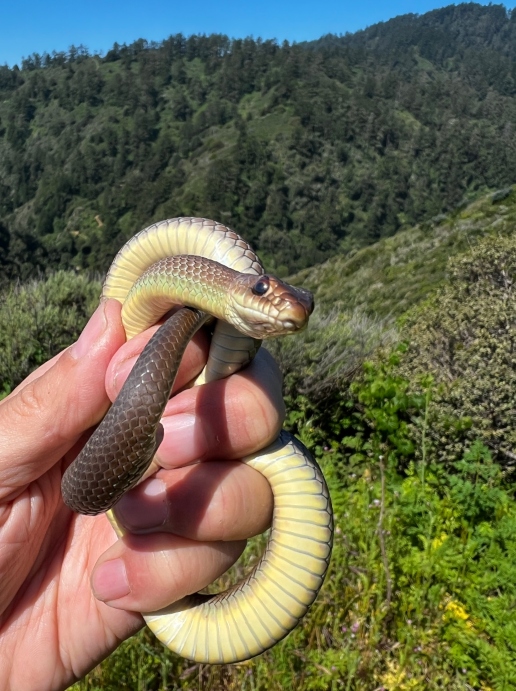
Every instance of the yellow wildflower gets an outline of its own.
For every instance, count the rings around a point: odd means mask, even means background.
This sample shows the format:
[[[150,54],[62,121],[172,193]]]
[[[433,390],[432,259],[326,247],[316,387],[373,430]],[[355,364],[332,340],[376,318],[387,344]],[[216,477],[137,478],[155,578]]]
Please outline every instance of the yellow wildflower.
[[[469,619],[469,615],[466,611],[463,605],[455,601],[451,600],[446,605],[445,610],[453,617],[458,620],[464,621]]]
[[[434,538],[431,543],[432,550],[436,550],[437,549],[447,540],[448,536],[446,533],[442,533],[439,537]]]

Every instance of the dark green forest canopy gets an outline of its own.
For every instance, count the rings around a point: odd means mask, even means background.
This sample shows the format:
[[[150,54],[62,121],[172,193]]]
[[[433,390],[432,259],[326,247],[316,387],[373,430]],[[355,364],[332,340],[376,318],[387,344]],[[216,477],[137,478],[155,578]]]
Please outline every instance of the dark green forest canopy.
[[[232,40],[223,35],[191,36],[174,35],[158,44],[140,40],[128,46],[115,44],[105,56],[90,55],[86,49],[72,47],[68,52],[29,56],[19,68],[0,67],[0,263],[4,280],[60,268],[105,269],[122,242],[151,221],[178,215],[200,215],[214,218],[235,228],[258,248],[269,267],[283,274],[312,265],[340,252],[392,235],[401,228],[452,209],[481,190],[505,186],[516,181],[516,14],[499,5],[467,3],[419,15],[405,15],[352,35],[324,37],[316,42],[295,45],[250,39]]]

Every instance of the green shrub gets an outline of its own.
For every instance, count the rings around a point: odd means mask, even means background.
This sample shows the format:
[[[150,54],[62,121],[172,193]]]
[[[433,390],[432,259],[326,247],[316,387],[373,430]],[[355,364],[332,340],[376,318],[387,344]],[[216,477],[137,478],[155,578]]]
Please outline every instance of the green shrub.
[[[493,204],[502,201],[506,200],[510,197],[513,192],[513,186],[498,190],[491,195],[491,200]]]
[[[449,283],[424,304],[413,311],[404,323],[403,336],[409,344],[398,371],[418,389],[418,378],[431,374],[434,380],[429,416],[429,434],[432,451],[440,461],[453,462],[460,458],[477,438],[489,447],[497,460],[511,466],[516,459],[515,391],[516,384],[516,237],[494,237],[483,240],[468,253],[449,261]],[[414,431],[419,440],[420,435],[416,424]]]
[[[23,284],[15,284],[5,290],[0,296],[0,394],[6,395],[32,371],[76,340],[91,313],[97,304],[100,292],[100,283],[69,272],[58,272],[44,280],[36,280]]]

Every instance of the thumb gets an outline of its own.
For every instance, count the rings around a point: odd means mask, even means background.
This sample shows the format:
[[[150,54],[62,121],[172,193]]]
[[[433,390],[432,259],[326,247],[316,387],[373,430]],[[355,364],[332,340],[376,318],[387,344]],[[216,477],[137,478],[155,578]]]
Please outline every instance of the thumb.
[[[76,343],[34,373],[9,396],[0,403],[0,446],[2,453],[0,460],[0,498],[27,484],[43,474],[67,452],[85,431],[100,420],[110,403],[105,390],[105,376],[108,365],[115,352],[125,342],[125,335],[120,318],[120,304],[112,299],[102,303],[93,315]]]

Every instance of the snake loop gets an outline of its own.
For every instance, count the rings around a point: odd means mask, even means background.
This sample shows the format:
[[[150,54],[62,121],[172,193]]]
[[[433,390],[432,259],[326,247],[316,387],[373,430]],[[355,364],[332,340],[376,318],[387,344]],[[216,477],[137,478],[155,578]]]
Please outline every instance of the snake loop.
[[[262,338],[294,332],[303,328],[314,305],[310,294],[264,274],[262,264],[247,243],[229,228],[203,218],[175,218],[150,226],[133,237],[116,256],[106,278],[102,298],[115,298],[123,304],[122,319],[129,339],[161,318],[174,305],[184,305],[158,329],[142,352],[117,399],[89,441],[63,476],[62,491],[65,503],[79,513],[96,514],[106,510],[119,538],[123,533],[110,509],[143,475],[162,439],[161,415],[169,397],[184,350],[196,331],[213,316],[217,318],[206,368],[199,383],[223,378],[243,367],[254,357]],[[253,570],[240,582],[219,595],[193,594],[157,612],[143,614],[147,625],[169,649],[189,659],[205,663],[227,663],[246,660],[268,649],[292,630],[312,604],[324,580],[331,553],[333,526],[331,503],[324,477],[308,450],[290,433],[282,431],[277,440],[265,449],[241,460],[268,478],[275,499],[272,526],[265,552]]]

